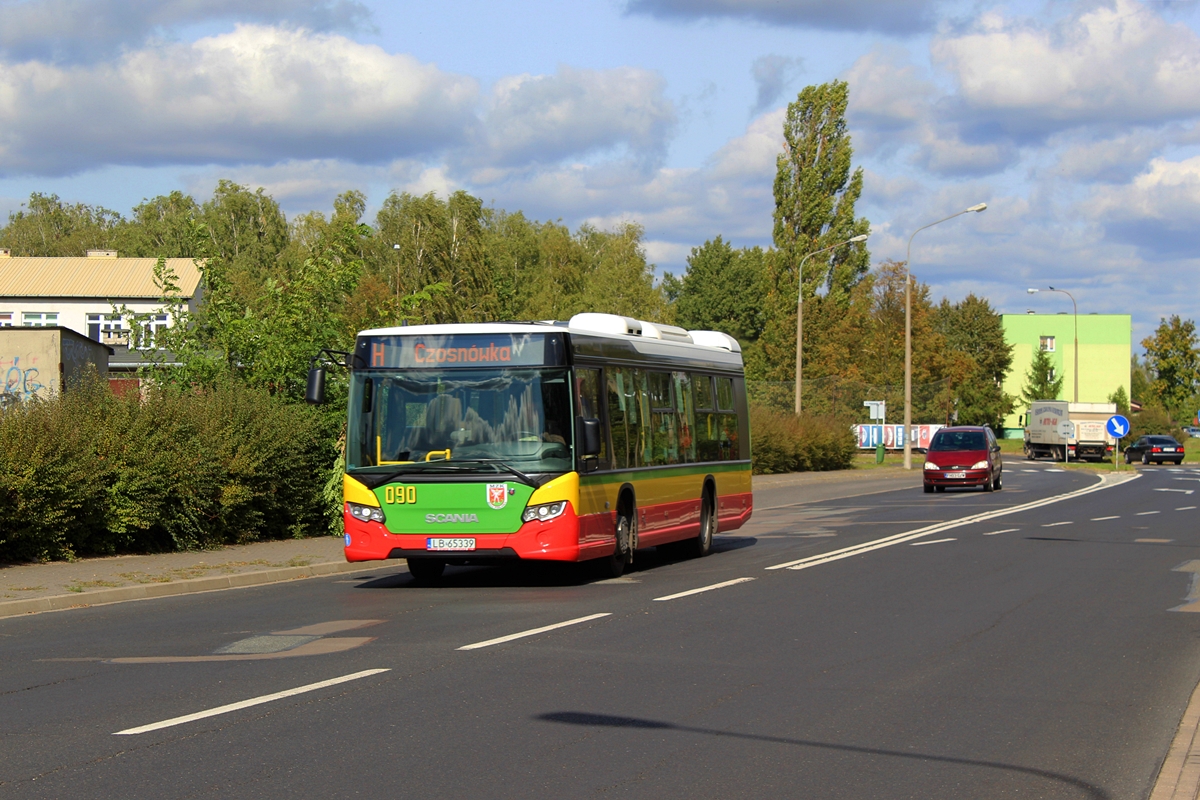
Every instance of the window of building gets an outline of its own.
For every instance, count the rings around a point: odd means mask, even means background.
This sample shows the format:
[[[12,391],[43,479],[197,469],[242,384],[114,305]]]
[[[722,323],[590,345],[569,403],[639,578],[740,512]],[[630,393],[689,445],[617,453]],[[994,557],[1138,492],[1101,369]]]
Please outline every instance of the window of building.
[[[10,327],[14,326],[13,312],[0,312],[0,327]]]
[[[1045,352],[1055,352],[1055,336],[1040,336],[1040,349]]]
[[[152,315],[143,325],[144,333],[143,347],[148,347],[157,346],[156,343],[159,332],[165,330],[168,326],[168,315],[164,313]]]
[[[118,314],[92,313],[87,315],[88,335],[91,339],[107,344],[119,343],[124,344],[127,340],[127,333],[123,326],[122,316]]]
[[[57,312],[23,312],[22,317],[23,325],[35,327],[46,327],[58,325],[58,316]]]
[[[1056,369],[1052,367],[1049,371],[1048,380],[1052,381],[1056,380]]]

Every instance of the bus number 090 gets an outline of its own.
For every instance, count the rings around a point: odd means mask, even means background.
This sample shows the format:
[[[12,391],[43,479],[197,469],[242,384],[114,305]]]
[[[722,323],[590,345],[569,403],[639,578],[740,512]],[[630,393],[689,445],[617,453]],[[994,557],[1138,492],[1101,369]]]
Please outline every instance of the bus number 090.
[[[416,503],[416,486],[392,486],[390,485],[385,487],[385,502],[389,504],[412,504]]]

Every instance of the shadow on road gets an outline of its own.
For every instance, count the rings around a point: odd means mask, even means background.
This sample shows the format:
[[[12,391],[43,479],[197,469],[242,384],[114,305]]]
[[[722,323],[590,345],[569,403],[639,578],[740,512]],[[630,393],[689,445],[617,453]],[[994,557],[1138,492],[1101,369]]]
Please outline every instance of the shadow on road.
[[[665,730],[815,748],[845,752],[987,768],[1014,772],[1068,785],[1083,792],[1086,797],[1096,800],[1109,800],[1111,796],[1103,789],[1078,778],[1045,770],[989,761],[883,749],[755,734],[750,734],[687,726],[655,720],[581,712],[555,712],[538,715],[534,718],[544,721],[590,727],[608,727]]]

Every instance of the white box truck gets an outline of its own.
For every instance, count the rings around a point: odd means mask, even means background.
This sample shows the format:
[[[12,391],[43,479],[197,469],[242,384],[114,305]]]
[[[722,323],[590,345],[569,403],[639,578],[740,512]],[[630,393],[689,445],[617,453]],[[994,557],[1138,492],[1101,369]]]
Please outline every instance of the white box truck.
[[[1117,441],[1106,433],[1106,421],[1118,411],[1114,403],[1071,403],[1064,401],[1047,400],[1034,402],[1025,415],[1024,450],[1027,459],[1049,457],[1060,461],[1068,457],[1072,460],[1103,460],[1111,455]],[[1074,435],[1068,439],[1059,433],[1060,423],[1066,419],[1074,424]]]

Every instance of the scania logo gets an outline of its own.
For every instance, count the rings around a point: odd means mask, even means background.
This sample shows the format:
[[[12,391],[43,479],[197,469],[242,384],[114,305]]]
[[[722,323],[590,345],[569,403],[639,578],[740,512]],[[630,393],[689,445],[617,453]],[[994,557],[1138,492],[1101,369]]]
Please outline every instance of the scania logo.
[[[477,514],[471,513],[466,514],[425,514],[425,520],[427,524],[464,523],[477,523],[478,519]]]

